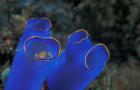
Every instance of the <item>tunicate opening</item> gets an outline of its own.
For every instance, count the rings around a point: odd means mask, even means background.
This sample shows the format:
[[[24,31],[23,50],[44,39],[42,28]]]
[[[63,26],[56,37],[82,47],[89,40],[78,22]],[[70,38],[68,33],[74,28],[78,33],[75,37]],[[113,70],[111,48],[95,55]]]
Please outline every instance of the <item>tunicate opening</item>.
[[[40,30],[45,31],[49,29],[50,29],[51,25],[51,23],[49,19],[45,18],[30,18],[32,19],[28,19],[26,23],[26,27],[31,29],[32,30]]]
[[[58,41],[56,39],[48,37],[46,38],[35,37],[31,37],[27,39],[24,45],[24,48],[25,52],[29,58],[31,58],[37,60],[45,61],[48,60],[52,60],[56,58],[57,58],[57,57],[60,53],[60,45]]]
[[[75,32],[70,35],[69,36],[68,38],[68,42],[74,44],[79,43],[87,38],[88,38],[89,35],[88,32],[83,29],[81,29]]]
[[[85,57],[85,66],[88,70],[97,69],[95,68],[100,68],[104,67],[104,66],[108,60],[110,56],[109,50],[107,48],[104,44],[97,44],[97,45],[91,48],[88,52]]]

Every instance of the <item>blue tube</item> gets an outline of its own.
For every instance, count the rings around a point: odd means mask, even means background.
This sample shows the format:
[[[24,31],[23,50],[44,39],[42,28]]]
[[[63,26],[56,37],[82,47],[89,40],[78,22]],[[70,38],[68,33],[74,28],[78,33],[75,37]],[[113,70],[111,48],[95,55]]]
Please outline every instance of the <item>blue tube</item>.
[[[26,22],[26,25],[25,30],[22,35],[18,44],[17,49],[17,50],[21,48],[22,47],[24,42],[27,38],[31,36],[46,37],[50,37],[51,36],[51,32],[50,27],[51,29],[51,23],[49,19],[47,18],[30,18],[32,19],[28,19]]]
[[[37,19],[31,19],[27,21],[25,31],[22,36],[19,42],[17,49],[11,69],[8,79],[8,80],[5,86],[5,90],[41,90],[42,85],[44,80],[46,77],[55,67],[53,67],[57,57],[60,53],[60,45],[58,41],[50,36],[51,35],[50,28],[50,21],[47,19],[39,19],[35,18]]]
[[[48,90],[85,90],[86,87],[102,72],[109,57],[109,53],[107,47],[103,44],[98,44],[96,45],[92,44],[89,38],[89,34],[84,30],[79,30],[73,33],[68,37],[68,41],[67,46],[63,53],[58,59],[61,59],[59,60],[57,60],[59,64],[59,66],[51,75],[47,77],[47,81]],[[60,62],[61,61],[61,64]]]

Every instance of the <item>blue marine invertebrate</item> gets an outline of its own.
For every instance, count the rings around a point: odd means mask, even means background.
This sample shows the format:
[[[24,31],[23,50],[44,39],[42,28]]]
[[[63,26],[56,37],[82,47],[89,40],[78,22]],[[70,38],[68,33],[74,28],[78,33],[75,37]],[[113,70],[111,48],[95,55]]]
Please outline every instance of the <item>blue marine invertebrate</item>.
[[[14,58],[14,61],[12,65],[9,77],[5,87],[5,90],[40,90],[42,86],[42,84],[48,73],[49,74],[53,69],[52,65],[53,65],[56,59],[60,52],[60,46],[59,42],[55,39],[51,37],[50,27],[51,25],[49,20],[47,19],[40,19],[34,18],[36,19],[30,19],[27,21],[25,31],[22,36],[18,45],[16,54]]]
[[[33,19],[29,19],[26,21],[26,25],[25,30],[22,36],[21,37],[19,42],[18,45],[17,49],[20,49],[23,45],[24,41],[29,37],[31,36],[46,37],[50,37],[51,35],[51,30],[50,32],[51,24],[51,23],[49,19],[45,18],[31,18]]]
[[[5,87],[5,90],[40,90],[42,86],[44,80],[47,78],[47,86],[49,90],[83,90],[102,72],[109,57],[109,52],[107,48],[104,44],[100,44],[102,43],[96,45],[90,41],[88,32],[82,29],[75,32],[70,35],[69,35],[67,44],[65,49],[61,55],[59,57],[61,47],[60,46],[59,42],[55,39],[51,37],[51,33],[50,29],[51,25],[50,21],[47,19],[41,19],[36,18],[34,19],[29,19],[26,24],[25,32],[23,34],[17,47],[17,51],[13,62],[8,80]]]
[[[92,44],[92,43],[89,38],[89,34],[84,30],[80,30],[73,33],[68,37],[68,41],[67,46],[62,55],[57,59],[60,59],[60,60],[58,60],[59,66],[48,78],[47,76],[47,85],[49,90],[84,90],[98,75],[102,72],[109,57],[109,53],[107,48],[104,44],[100,44],[102,43],[96,45]],[[61,64],[60,62],[61,61]]]

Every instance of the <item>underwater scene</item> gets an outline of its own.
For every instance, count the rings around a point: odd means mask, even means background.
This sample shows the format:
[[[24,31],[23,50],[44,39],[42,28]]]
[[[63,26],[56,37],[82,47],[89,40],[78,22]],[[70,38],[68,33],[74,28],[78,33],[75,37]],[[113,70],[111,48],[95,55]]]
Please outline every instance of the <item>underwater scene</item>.
[[[0,90],[140,90],[140,14],[140,0],[135,0],[132,1],[128,0],[62,0],[0,0]]]

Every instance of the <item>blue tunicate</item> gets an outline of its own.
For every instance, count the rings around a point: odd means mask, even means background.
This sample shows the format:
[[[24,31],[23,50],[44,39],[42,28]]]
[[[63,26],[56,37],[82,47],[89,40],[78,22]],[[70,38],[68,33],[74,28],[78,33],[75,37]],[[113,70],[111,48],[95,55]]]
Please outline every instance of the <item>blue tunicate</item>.
[[[17,51],[14,58],[8,79],[7,84],[6,82],[5,90],[40,90],[44,81],[46,81],[48,90],[83,90],[98,76],[99,76],[104,69],[107,62],[110,56],[109,52],[107,48],[104,44],[100,43],[98,44],[92,43],[89,37],[89,35],[87,31],[83,29],[81,29],[75,32],[68,36],[66,47],[60,55],[60,50],[61,48],[59,43],[55,38],[51,37],[51,30],[50,32],[51,25],[50,20],[45,18],[33,18],[35,19],[31,19],[27,20],[25,30],[21,38],[17,47]]]
[[[59,42],[55,39],[51,37],[51,33],[50,29],[51,25],[49,20],[48,19],[36,18],[35,19],[31,19],[27,20],[25,31],[22,36],[20,40],[18,45],[16,54],[15,55],[14,60],[12,64],[11,70],[9,75],[8,80],[5,87],[5,90],[40,90],[42,86],[43,82],[47,75],[48,74],[53,70],[53,67],[52,67],[55,63],[55,59],[56,59],[60,52],[60,46]],[[53,56],[49,57],[49,55],[50,54]]]
[[[58,61],[60,66],[49,76],[47,78],[46,83],[47,81],[48,90],[85,90],[86,87],[102,72],[109,57],[109,53],[108,50],[104,44],[96,44],[98,45],[92,44],[92,43],[89,38],[89,35],[85,30],[81,29],[71,34],[68,38],[68,40],[66,48],[60,56],[57,61]],[[61,64],[60,62],[61,60]]]

